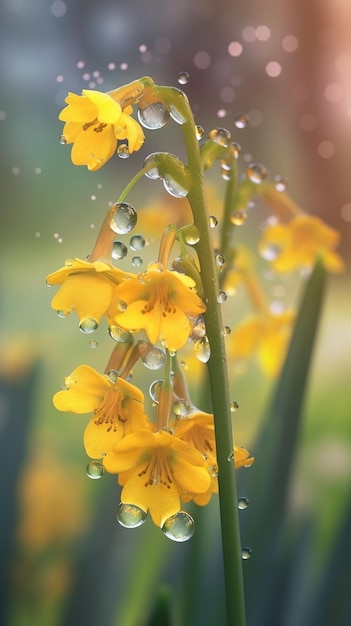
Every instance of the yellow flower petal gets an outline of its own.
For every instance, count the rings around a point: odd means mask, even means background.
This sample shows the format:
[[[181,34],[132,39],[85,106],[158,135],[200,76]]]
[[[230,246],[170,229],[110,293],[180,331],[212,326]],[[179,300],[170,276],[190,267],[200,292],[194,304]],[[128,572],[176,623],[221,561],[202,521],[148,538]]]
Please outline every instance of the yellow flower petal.
[[[90,101],[95,105],[97,113],[96,116],[100,123],[109,124],[116,124],[119,120],[122,113],[122,109],[119,103],[112,99],[108,94],[101,92],[93,90],[86,90],[82,89],[82,94]]]
[[[154,523],[161,528],[167,518],[179,511],[180,507],[180,500],[178,491],[174,486],[168,487],[162,483],[145,486],[145,477],[135,473],[127,481],[122,490],[121,497],[122,503],[130,504],[134,504],[146,512],[149,511]]]
[[[92,412],[101,402],[107,390],[111,387],[111,383],[106,376],[103,376],[91,367],[86,365],[82,365],[77,368],[65,379],[65,384],[69,388],[58,392],[53,397],[54,407],[61,411],[67,411],[82,414]]]

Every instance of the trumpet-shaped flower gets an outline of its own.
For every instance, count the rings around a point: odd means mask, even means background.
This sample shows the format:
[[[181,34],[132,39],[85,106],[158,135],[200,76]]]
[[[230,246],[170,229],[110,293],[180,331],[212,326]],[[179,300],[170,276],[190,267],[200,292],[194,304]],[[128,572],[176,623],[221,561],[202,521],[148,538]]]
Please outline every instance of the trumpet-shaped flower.
[[[116,292],[119,299],[127,304],[126,310],[117,315],[115,319],[118,325],[132,332],[144,330],[151,343],[156,343],[159,339],[171,351],[177,350],[184,346],[188,339],[191,332],[189,317],[194,317],[205,311],[205,305],[193,289],[195,282],[189,277],[184,274],[164,269],[157,264],[151,264],[147,271],[129,280],[127,284],[120,284]]]
[[[122,379],[102,375],[92,368],[86,365],[82,365],[75,369],[65,380],[66,389],[57,392],[53,398],[54,405],[59,411],[71,412],[79,414],[94,413],[85,430],[84,437],[84,443],[87,454],[92,458],[98,459],[105,455],[113,445],[117,443],[125,436],[136,431],[151,428],[144,412],[144,395],[137,387]]]
[[[295,318],[296,313],[290,309],[284,312],[277,314],[267,311],[261,312],[250,316],[245,320],[232,331],[229,348],[229,354],[234,359],[247,359],[255,356],[262,371],[269,377],[275,377],[279,372],[286,353],[287,346],[291,333],[292,324]]]
[[[133,274],[128,274],[101,261],[88,262],[77,258],[67,260],[65,266],[48,276],[46,281],[50,285],[62,285],[52,299],[51,307],[63,315],[67,315],[74,309],[80,321],[82,330],[84,330],[84,320],[92,320],[89,329],[94,329],[94,321],[96,327],[105,313],[109,324],[113,322],[114,316],[117,310],[118,300],[116,295],[117,285]]]
[[[129,154],[140,149],[144,141],[144,134],[139,123],[131,117],[132,106],[127,104],[125,88],[120,90],[116,90],[110,94],[92,90],[83,90],[81,96],[70,92],[65,101],[67,105],[59,115],[59,119],[66,122],[63,130],[62,141],[69,144],[73,143],[71,154],[72,162],[76,165],[87,165],[89,170],[94,171],[102,167],[113,155],[116,150],[118,140],[127,140]]]
[[[121,497],[122,503],[135,505],[146,512],[149,511],[154,523],[161,527],[168,518],[179,511],[182,494],[190,492],[196,494],[204,493],[209,489],[211,480],[203,455],[190,444],[162,429],[155,433],[149,431],[139,432],[127,436],[109,451],[103,462],[105,469],[109,472],[119,474],[119,482],[123,487]]]
[[[340,233],[325,224],[322,220],[317,217],[305,215],[299,215],[286,224],[276,224],[266,228],[259,244],[259,249],[262,255],[269,260],[273,269],[279,272],[290,272],[296,269],[312,268],[315,264],[317,257],[321,257],[327,270],[334,272],[341,272],[344,268],[344,264],[340,255],[334,250],[340,241]]]

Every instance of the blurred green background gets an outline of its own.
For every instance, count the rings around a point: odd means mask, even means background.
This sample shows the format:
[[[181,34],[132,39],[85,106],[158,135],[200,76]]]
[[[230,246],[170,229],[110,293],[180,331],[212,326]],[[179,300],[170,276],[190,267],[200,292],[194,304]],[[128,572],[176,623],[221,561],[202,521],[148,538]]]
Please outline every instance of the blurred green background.
[[[184,561],[200,547],[172,545],[151,525],[134,532],[118,528],[114,516],[119,492],[112,477],[107,477],[103,485],[85,478],[86,458],[81,441],[85,418],[56,413],[50,399],[72,369],[83,362],[104,369],[111,345],[104,327],[97,332],[98,347],[93,350],[88,337],[76,332],[76,319],[59,320],[50,308],[51,295],[44,278],[70,257],[85,257],[90,251],[109,202],[114,200],[151,151],[166,149],[181,154],[182,149],[176,126],[148,135],[144,148],[128,161],[114,159],[95,174],[71,165],[68,148],[59,144],[62,124],[56,119],[68,90],[79,93],[83,87],[106,90],[148,74],[158,83],[178,86],[179,73],[189,72],[189,81],[183,87],[190,99],[197,122],[207,131],[216,126],[226,126],[242,147],[243,162],[264,162],[271,176],[280,175],[287,180],[289,193],[302,208],[320,217],[343,234],[340,249],[348,266],[343,276],[330,276],[289,496],[291,520],[313,519],[312,550],[307,556],[312,578],[323,570],[350,498],[351,468],[350,375],[350,235],[351,211],[350,162],[351,128],[351,8],[347,2],[322,3],[310,0],[306,3],[209,0],[78,1],[2,0],[0,9],[1,55],[0,131],[1,135],[0,358],[0,447],[3,466],[1,474],[1,562],[2,574],[1,623],[17,626],[93,623],[98,614],[101,626],[146,624],[160,580],[180,589],[185,576]],[[234,422],[237,441],[250,449],[274,385],[251,362],[241,374],[233,370],[233,396],[241,405]],[[207,625],[209,606],[220,607],[222,590],[217,555],[219,547],[217,501],[214,497],[208,512],[195,511],[199,536],[215,529],[213,545],[202,559],[214,565],[199,583],[198,619]],[[268,295],[286,305],[295,305],[300,293],[300,276],[264,284]],[[260,206],[240,231],[244,241],[256,245],[260,223],[269,215],[267,207]],[[148,206],[160,192],[158,185],[146,180],[133,191],[129,199],[139,209],[149,192]],[[238,293],[234,311],[225,309],[232,326],[248,311],[245,294]],[[145,604],[144,623],[127,612],[139,596]],[[234,127],[235,116],[244,112],[251,118],[245,130]],[[218,197],[224,193],[218,171],[209,178],[218,185]],[[140,232],[151,228],[140,210]],[[149,542],[160,547],[145,555],[142,551]],[[143,589],[144,597],[131,586],[133,579]],[[131,251],[122,266],[130,270]],[[285,620],[282,626],[302,624]],[[200,393],[192,381],[194,397]]]

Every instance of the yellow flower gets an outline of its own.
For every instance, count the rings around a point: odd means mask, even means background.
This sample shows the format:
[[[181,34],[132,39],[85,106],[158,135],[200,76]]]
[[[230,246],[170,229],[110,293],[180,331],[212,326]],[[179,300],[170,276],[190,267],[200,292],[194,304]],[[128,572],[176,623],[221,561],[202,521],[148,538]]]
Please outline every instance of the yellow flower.
[[[80,414],[95,413],[85,429],[84,438],[84,443],[87,454],[92,458],[99,459],[107,453],[111,447],[127,435],[141,429],[146,429],[150,427],[144,412],[144,395],[137,387],[118,377],[113,383],[114,378],[100,374],[92,368],[86,365],[82,365],[75,369],[65,380],[66,389],[56,393],[53,398],[54,405],[58,410]]]
[[[66,122],[63,131],[63,143],[73,144],[71,155],[72,162],[76,165],[87,165],[89,170],[94,171],[103,166],[113,155],[117,146],[117,140],[127,140],[129,154],[140,149],[144,141],[144,134],[139,123],[131,117],[132,107],[129,102],[127,86],[109,93],[104,93],[92,90],[83,90],[81,96],[70,92],[65,100],[68,106],[63,109],[59,115],[59,119]],[[142,87],[134,89],[134,93],[141,93]]]
[[[210,477],[202,454],[190,444],[185,442],[165,431],[165,429],[154,433],[150,431],[139,432],[127,436],[110,450],[103,461],[105,469],[109,472],[119,474],[119,482],[123,487],[121,497],[122,503],[136,505],[145,512],[149,511],[155,524],[162,527],[166,519],[180,510],[181,496],[183,492],[189,492],[197,494],[206,492],[210,485]]]
[[[232,332],[230,341],[229,350],[230,356],[234,359],[246,359],[256,355],[259,366],[266,375],[270,377],[275,377],[279,372],[286,352],[287,346],[291,333],[292,324],[295,318],[295,312],[290,309],[282,313],[274,314],[269,311],[257,313],[250,316],[245,320]]]
[[[51,307],[63,316],[67,315],[74,309],[77,314],[84,332],[84,321],[88,320],[85,332],[89,332],[96,329],[103,315],[106,315],[109,325],[112,321],[117,310],[118,300],[116,293],[117,285],[133,274],[128,274],[101,261],[88,262],[77,258],[67,260],[65,266],[48,276],[46,281],[50,285],[61,285],[51,302]]]
[[[286,224],[275,224],[265,229],[259,245],[259,252],[271,262],[271,266],[278,272],[290,272],[296,269],[312,268],[315,264],[317,257],[321,256],[328,271],[335,272],[341,272],[344,268],[343,260],[334,249],[338,244],[340,239],[340,233],[328,226],[318,217],[303,215],[299,215]]]
[[[188,318],[196,316],[205,311],[205,305],[193,290],[195,283],[192,279],[184,274],[164,269],[162,265],[151,263],[146,272],[130,279],[127,284],[120,284],[116,292],[119,299],[127,304],[126,310],[116,315],[116,323],[125,329],[135,332],[144,330],[150,342],[154,344],[159,340],[171,351],[177,350],[184,346],[188,339],[191,332],[191,325]]]

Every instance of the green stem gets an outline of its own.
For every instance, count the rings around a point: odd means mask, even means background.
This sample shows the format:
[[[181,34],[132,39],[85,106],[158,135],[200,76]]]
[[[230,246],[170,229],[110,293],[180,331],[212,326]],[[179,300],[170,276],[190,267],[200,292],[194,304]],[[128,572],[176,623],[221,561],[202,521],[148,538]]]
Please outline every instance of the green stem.
[[[227,625],[245,626],[245,607],[240,536],[234,463],[227,460],[233,449],[232,425],[230,407],[229,384],[220,308],[217,298],[219,289],[217,271],[203,186],[203,166],[197,139],[195,135],[195,127],[190,108],[185,96],[176,90],[169,89],[172,101],[184,114],[186,121],[182,126],[188,159],[188,166],[191,173],[191,186],[188,197],[193,213],[194,222],[200,233],[200,240],[196,247],[199,259],[207,309],[205,315],[206,330],[211,350],[211,354],[208,364],[215,428],[217,454],[220,510],[227,611]]]
[[[131,190],[134,186],[149,170],[154,168],[156,166],[152,163],[149,163],[141,169],[129,182],[123,190],[119,196],[117,202],[123,202],[128,195]]]

